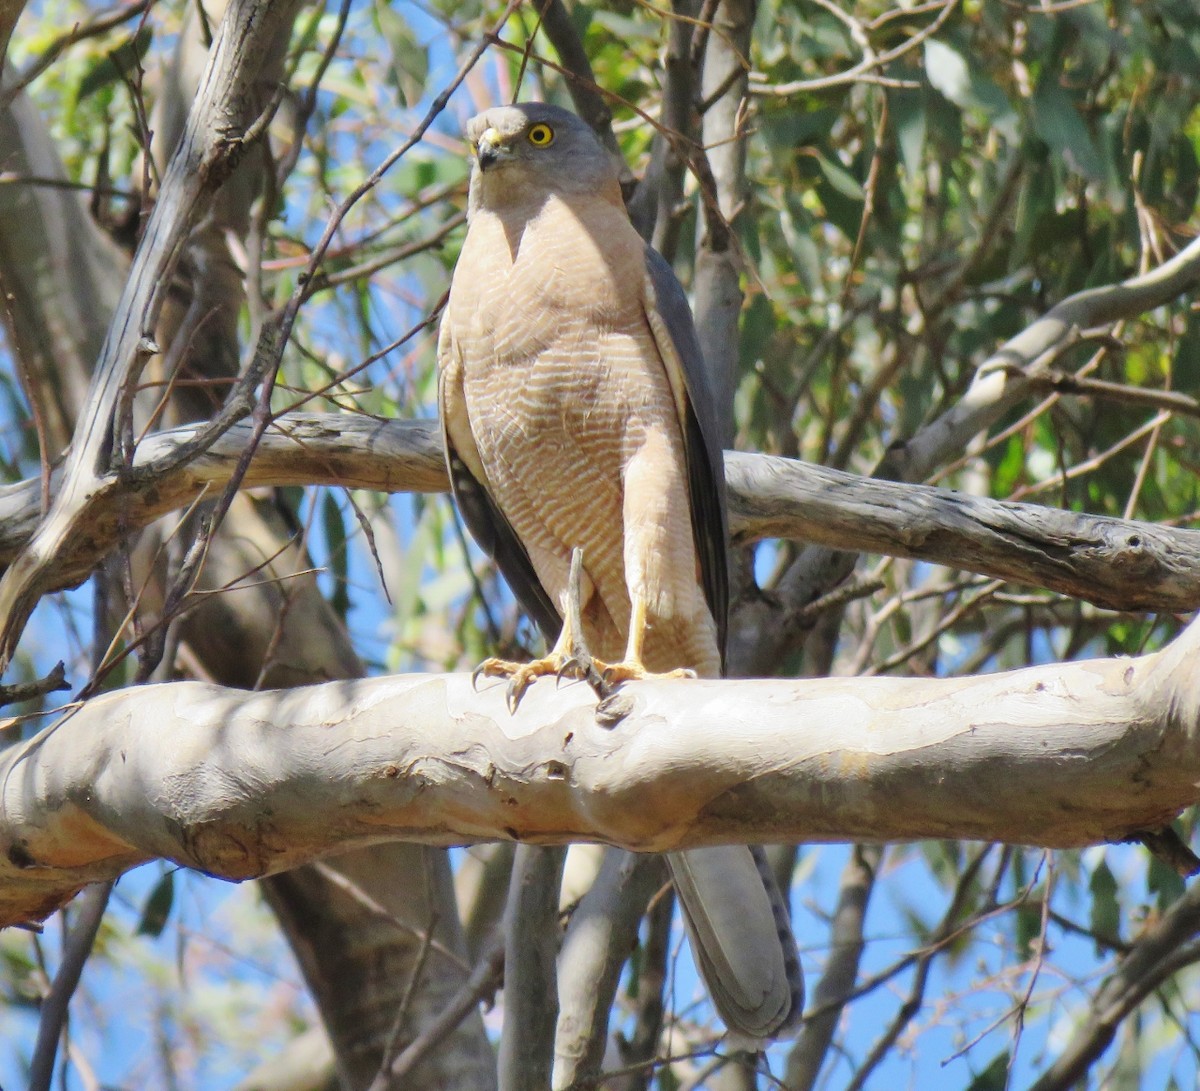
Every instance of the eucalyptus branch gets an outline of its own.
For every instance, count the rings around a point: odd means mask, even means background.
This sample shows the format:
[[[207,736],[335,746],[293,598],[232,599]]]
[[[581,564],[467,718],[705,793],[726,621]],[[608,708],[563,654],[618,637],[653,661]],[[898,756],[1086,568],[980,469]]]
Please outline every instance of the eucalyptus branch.
[[[555,966],[559,948],[558,897],[566,849],[519,845],[515,854],[505,922],[505,1020],[498,1054],[499,1091],[522,1091],[550,1086],[558,1006]]]
[[[880,469],[880,475],[908,481],[925,480],[949,454],[963,451],[975,436],[990,427],[1010,408],[1030,394],[1030,380],[1039,378],[1041,370],[1049,368],[1054,347],[1077,336],[1077,332],[1127,319],[1166,304],[1200,283],[1200,237],[1158,267],[1116,284],[1088,289],[1064,299],[985,359],[967,392],[954,406],[906,442],[892,448]]]
[[[1032,1085],[1030,1091],[1062,1091],[1079,1085],[1094,1063],[1111,1043],[1124,1020],[1142,1001],[1184,965],[1200,960],[1200,951],[1195,946],[1181,949],[1182,945],[1200,932],[1200,885],[1194,883],[1155,924],[1150,926],[1122,958],[1117,968],[1091,1000],[1091,1011],[1058,1057]]]
[[[726,452],[731,531],[737,544],[773,538],[804,541],[836,550],[875,553],[921,560],[1051,590],[1115,610],[1186,611],[1200,607],[1200,531],[972,496],[937,487],[878,480],[775,456]],[[240,487],[331,485],[384,492],[446,492],[448,487],[437,424],[431,421],[376,420],[361,416],[295,413],[277,418],[249,459]],[[205,491],[227,486],[254,433],[250,423],[231,426],[198,455],[179,457],[205,426],[187,426],[149,436],[139,445],[131,475],[95,496],[79,534],[67,542],[44,578],[47,589],[70,587],[84,579],[121,537],[172,511],[185,509]],[[0,489],[0,563],[11,563],[38,523],[41,483],[33,479]],[[874,585],[832,590],[804,618],[869,591]],[[52,492],[60,487],[57,471],[51,478]]]
[[[571,1088],[590,1079],[598,1079],[606,1048],[609,1020],[621,971],[637,942],[639,927],[653,893],[664,883],[663,867],[657,857],[607,850],[594,883],[571,914],[558,961],[559,1020],[555,1041],[554,1088]]]
[[[1162,827],[1199,800],[1200,758],[1193,741],[1200,721],[1199,620],[1162,651],[1144,656],[1061,663],[972,678],[850,678],[641,682],[624,687],[630,711],[618,724],[598,721],[594,694],[585,686],[534,685],[510,716],[502,683],[474,693],[470,675],[415,675],[357,680],[277,691],[245,692],[195,682],[144,686],[95,697],[32,739],[0,753],[0,924],[42,918],[88,883],[111,878],[148,859],[163,858],[234,880],[278,872],[338,850],[389,839],[441,844],[500,839],[546,844],[590,840],[642,851],[671,851],[709,844],[953,838],[1057,847],[1117,840]],[[162,732],[164,721],[187,730]]]
[[[864,930],[867,908],[874,886],[883,850],[878,845],[859,845],[854,847],[842,875],[838,903],[833,915],[829,956],[820,980],[813,992],[810,1009],[806,1014],[802,1035],[789,1054],[787,1066],[787,1087],[793,1091],[810,1091],[814,1086],[830,1047],[842,1012],[852,996],[865,943]]]
[[[59,1042],[66,1022],[68,1004],[76,989],[84,966],[89,956],[107,908],[114,882],[108,881],[90,888],[84,898],[80,913],[65,942],[62,960],[48,995],[42,1003],[36,1042],[29,1075],[28,1091],[50,1091]]]
[[[228,8],[182,138],[168,168],[161,191],[135,258],[93,375],[84,414],[79,418],[58,494],[38,529],[0,581],[0,669],[8,665],[29,615],[44,589],[44,579],[62,547],[72,536],[99,494],[111,483],[110,462],[116,439],[113,433],[118,405],[149,357],[146,351],[173,274],[189,234],[245,149],[241,139],[253,121],[254,84],[266,43],[290,23],[295,1],[235,0]]]

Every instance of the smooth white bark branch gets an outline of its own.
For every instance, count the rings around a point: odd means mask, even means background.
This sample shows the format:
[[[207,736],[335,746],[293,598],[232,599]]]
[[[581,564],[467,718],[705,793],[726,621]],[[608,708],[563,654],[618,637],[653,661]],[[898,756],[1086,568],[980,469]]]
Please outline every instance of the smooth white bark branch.
[[[581,684],[536,683],[514,717],[505,708],[502,684],[488,683],[476,694],[467,675],[397,676],[254,694],[190,682],[127,690],[98,698],[0,759],[0,924],[43,917],[84,885],[158,856],[234,880],[281,870],[339,849],[390,838],[444,844],[500,839],[553,843],[586,839],[654,851],[716,843],[971,838],[1050,846],[1084,845],[1159,827],[1200,798],[1200,687],[1200,621],[1164,652],[1135,659],[1100,659],[962,679],[834,679],[643,683],[623,688],[633,710],[613,728],[596,722],[594,696]]]

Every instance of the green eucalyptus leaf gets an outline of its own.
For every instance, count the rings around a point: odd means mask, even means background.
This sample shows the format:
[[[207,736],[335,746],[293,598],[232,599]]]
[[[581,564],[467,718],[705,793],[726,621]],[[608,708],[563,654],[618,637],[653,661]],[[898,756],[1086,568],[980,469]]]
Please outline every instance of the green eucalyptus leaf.
[[[157,937],[162,934],[174,905],[176,869],[170,868],[164,872],[147,897],[143,905],[136,934]]]

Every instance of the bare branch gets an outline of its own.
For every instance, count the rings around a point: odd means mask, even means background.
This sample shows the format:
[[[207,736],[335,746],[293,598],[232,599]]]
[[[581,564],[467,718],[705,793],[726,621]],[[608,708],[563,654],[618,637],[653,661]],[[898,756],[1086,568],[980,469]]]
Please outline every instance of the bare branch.
[[[1107,1048],[1125,1019],[1150,993],[1185,965],[1200,958],[1200,952],[1193,948],[1181,950],[1181,946],[1200,931],[1200,885],[1193,884],[1159,921],[1150,926],[1122,959],[1117,969],[1092,999],[1090,1015],[1078,1029],[1059,1057],[1032,1086],[1031,1091],[1062,1091],[1079,1085],[1093,1064]]]
[[[639,926],[651,897],[666,879],[659,858],[607,849],[595,880],[572,914],[558,959],[559,1021],[555,1043],[555,1061],[552,1086],[559,1089],[574,1087],[598,1076],[605,1052],[609,1019],[622,968],[636,944]]]
[[[671,263],[675,258],[686,205],[684,201],[684,185],[687,161],[683,150],[694,145],[694,100],[693,26],[679,14],[689,5],[689,0],[673,0],[671,17],[668,22],[667,39],[662,60],[660,126],[655,130],[649,156],[640,181],[628,202],[630,216],[638,231]]]
[[[969,389],[953,407],[906,443],[890,450],[880,474],[906,481],[920,481],[928,477],[949,452],[962,452],[976,435],[986,429],[1031,392],[1027,377],[1035,378],[1054,363],[1054,350],[1081,331],[1129,318],[1167,303],[1200,282],[1200,238],[1195,239],[1171,259],[1148,272],[1115,284],[1082,291],[1065,299],[990,356],[978,370]]]
[[[52,692],[68,690],[72,688],[66,679],[64,663],[60,660],[48,674],[42,678],[30,682],[7,685],[0,685],[0,707],[32,700],[46,695]]]
[[[1161,594],[1169,584],[1181,588],[1200,574],[1200,534],[1139,522],[1068,513],[1059,509],[973,497],[943,489],[869,479],[795,461],[763,456],[727,455],[732,531],[738,539],[793,538],[831,547],[932,561],[994,577],[1050,588],[1104,606],[1126,609],[1166,609],[1195,609],[1195,589],[1181,595]],[[1136,588],[1151,589],[1156,605],[1135,605]],[[772,508],[785,517],[777,523],[771,516]]]
[[[469,675],[389,677],[251,694],[194,682],[149,686],[97,697],[33,739],[6,750],[0,763],[0,923],[42,918],[82,887],[157,856],[234,880],[282,870],[335,850],[388,839],[441,844],[510,839],[543,844],[589,839],[645,852],[723,843],[957,838],[1055,846],[1096,843],[1163,826],[1198,799],[1200,691],[1193,665],[1200,654],[1200,621],[1164,651],[1132,659],[1099,659],[962,679],[900,678],[659,682],[627,685],[633,711],[614,728],[597,724],[594,697],[585,686],[534,685],[513,717],[506,710],[503,684],[474,693]]]
[[[697,92],[702,102],[711,104],[703,111],[700,134],[703,151],[693,164],[702,187],[711,186],[701,203],[701,228],[697,246],[694,286],[696,329],[704,349],[704,362],[717,411],[722,442],[729,443],[734,433],[733,402],[740,341],[739,326],[743,297],[740,279],[744,268],[733,225],[746,201],[745,155],[747,135],[745,117],[749,49],[755,5],[747,0],[728,0],[719,5],[713,17],[711,33],[707,33]]]
[[[930,938],[929,942],[915,959],[915,970],[908,994],[876,1041],[865,1059],[856,1068],[853,1077],[847,1085],[848,1091],[858,1091],[867,1086],[867,1081],[892,1051],[898,1039],[920,1010],[932,967],[946,940],[961,929],[961,918],[980,868],[993,846],[985,844],[976,850],[972,859],[968,861],[957,878],[954,895]]]
[[[974,440],[1032,392],[1031,381],[1056,362],[1064,346],[1077,339],[1080,331],[1125,319],[1168,303],[1200,282],[1200,239],[1195,240],[1161,266],[1118,283],[1083,291],[1066,298],[1002,346],[982,364],[965,394],[947,411],[922,428],[907,442],[893,445],[874,473],[879,478],[897,481],[924,481],[943,463],[969,449]],[[749,653],[748,673],[763,673],[769,663],[779,662],[813,626],[800,615],[807,604],[847,578],[853,568],[854,558],[827,545],[804,549],[775,589],[783,609],[775,609],[768,625],[752,615],[733,626],[738,641],[754,632],[753,651]]]
[[[1066,373],[1050,368],[1043,374],[1027,377],[1035,390],[1047,390],[1093,397],[1123,404],[1160,409],[1193,417],[1200,417],[1200,400],[1179,391],[1150,389]]]
[[[503,976],[504,949],[502,944],[498,944],[480,959],[472,973],[450,1000],[443,1012],[428,1024],[414,1041],[404,1049],[392,1063],[384,1079],[399,1080],[405,1077],[473,1011],[499,989]],[[378,1087],[373,1086],[369,1091],[385,1091],[389,1084],[381,1081]]]
[[[566,852],[565,848],[543,848],[522,844],[515,852],[505,924],[505,1017],[498,1057],[499,1091],[531,1091],[550,1086],[558,1006],[555,966],[559,948],[558,898]]]
[[[830,954],[822,976],[814,991],[811,1009],[806,1015],[803,1033],[788,1057],[787,1086],[794,1091],[808,1091],[815,1086],[842,1013],[852,996],[864,947],[864,927],[869,899],[873,891],[882,852],[877,845],[859,845],[854,848],[843,872],[838,904],[833,916]]]
[[[540,26],[562,62],[562,69],[575,110],[592,128],[605,146],[619,159],[621,152],[612,129],[613,116],[607,100],[596,81],[589,58],[571,15],[562,0],[534,0],[540,15]]]
[[[876,54],[865,39],[862,24],[846,16],[833,3],[821,3],[827,10],[852,24],[855,32],[851,34],[863,50],[863,59],[851,68],[836,75],[773,85],[755,82],[751,87],[752,94],[775,97],[786,97],[801,93],[809,93],[855,83],[877,83],[887,86],[912,86],[911,81],[891,80],[875,75],[876,71],[914,49],[932,36],[941,28],[957,5],[958,0],[946,0],[936,18],[901,44],[881,54]]]
[[[228,9],[180,145],[172,159],[92,377],[87,406],[79,421],[64,472],[63,485],[38,531],[0,581],[0,667],[8,665],[31,609],[42,592],[41,578],[54,564],[58,549],[70,538],[110,470],[115,412],[130,382],[149,357],[147,348],[171,278],[191,229],[244,150],[242,137],[253,118],[248,114],[257,98],[252,89],[267,42],[290,26],[294,3],[242,0]]]
[[[113,884],[110,880],[89,890],[83,901],[82,910],[66,941],[61,964],[47,997],[43,1002],[40,1015],[37,1040],[30,1068],[29,1091],[50,1091],[58,1045],[66,1021],[68,1004],[77,986],[107,908]]]
[[[877,480],[774,456],[726,452],[732,535],[740,542],[777,538],[800,540],[833,548],[919,559],[1052,590],[1106,607],[1123,610],[1186,611],[1200,607],[1200,532],[969,496],[944,489]],[[363,417],[295,414],[280,418],[259,444],[242,487],[328,484],[387,492],[443,492],[448,488],[436,423],[429,421],[378,421]],[[46,586],[57,589],[82,581],[121,537],[172,511],[185,508],[201,493],[227,483],[250,435],[250,425],[237,425],[200,456],[180,466],[174,452],[191,441],[196,427],[180,428],[148,437],[138,448],[136,481],[114,482],[95,497],[89,518],[60,554]],[[11,561],[36,524],[39,508],[39,481],[0,488],[0,563]],[[156,463],[172,467],[166,474],[155,473]]]

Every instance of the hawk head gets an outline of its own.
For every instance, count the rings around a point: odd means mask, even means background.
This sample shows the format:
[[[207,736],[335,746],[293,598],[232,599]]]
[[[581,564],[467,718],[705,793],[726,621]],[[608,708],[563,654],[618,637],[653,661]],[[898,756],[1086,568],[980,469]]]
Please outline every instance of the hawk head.
[[[471,185],[471,212],[478,208],[503,209],[507,204],[540,204],[550,193],[583,195],[621,200],[617,164],[587,124],[570,111],[545,103],[530,102],[492,108],[471,119],[465,132],[474,157]]]

